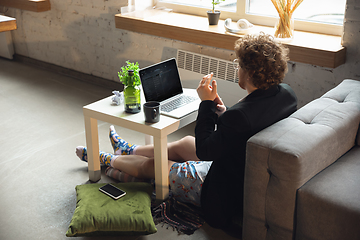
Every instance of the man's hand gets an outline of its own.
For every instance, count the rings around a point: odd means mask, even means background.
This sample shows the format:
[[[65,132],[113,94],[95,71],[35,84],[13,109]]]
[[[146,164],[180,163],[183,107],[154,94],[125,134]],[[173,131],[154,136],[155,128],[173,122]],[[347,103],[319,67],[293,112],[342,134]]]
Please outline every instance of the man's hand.
[[[216,114],[217,112],[218,116],[222,115],[226,110],[226,106],[224,104],[222,100],[217,93],[215,100],[214,98],[214,101],[217,105],[217,109]]]
[[[197,88],[197,92],[199,96],[199,97],[202,101],[207,100],[209,100],[214,101],[217,97],[217,84],[215,80],[213,80],[211,86],[210,84],[213,73],[212,73],[203,77],[199,84],[199,85]]]

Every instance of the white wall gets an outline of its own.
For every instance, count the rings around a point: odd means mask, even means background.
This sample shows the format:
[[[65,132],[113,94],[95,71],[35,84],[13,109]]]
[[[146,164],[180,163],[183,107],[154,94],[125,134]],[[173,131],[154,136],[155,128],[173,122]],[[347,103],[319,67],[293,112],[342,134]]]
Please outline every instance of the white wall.
[[[10,8],[6,14],[17,19],[18,29],[12,32],[15,45],[15,52],[18,54],[114,81],[118,81],[117,73],[126,60],[138,61],[142,67],[176,56],[176,49],[181,49],[220,58],[227,60],[231,60],[235,57],[232,51],[194,44],[116,29],[114,15],[120,12],[121,7],[127,5],[127,0],[51,0],[51,11],[38,13]],[[300,106],[318,97],[341,82],[345,78],[350,78],[360,80],[359,52],[360,6],[359,0],[348,0],[345,30],[343,41],[348,50],[346,64],[334,69],[325,68],[299,63],[289,63],[289,72],[284,81],[292,86],[298,97]]]

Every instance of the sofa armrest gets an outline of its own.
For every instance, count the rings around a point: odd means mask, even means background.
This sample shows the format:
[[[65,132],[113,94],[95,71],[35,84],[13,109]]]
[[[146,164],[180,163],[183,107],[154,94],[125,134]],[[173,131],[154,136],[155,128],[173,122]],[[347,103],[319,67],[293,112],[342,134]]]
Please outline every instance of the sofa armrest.
[[[354,146],[360,119],[360,82],[356,81],[357,88],[342,87],[342,91],[348,91],[341,99],[333,98],[329,95],[313,101],[302,108],[289,117],[263,130],[249,139],[247,146],[247,152],[245,172],[244,199],[243,240],[268,239],[292,239],[296,196],[297,189],[326,167],[332,163]],[[356,97],[349,99],[349,95]],[[355,96],[352,91],[356,91]]]

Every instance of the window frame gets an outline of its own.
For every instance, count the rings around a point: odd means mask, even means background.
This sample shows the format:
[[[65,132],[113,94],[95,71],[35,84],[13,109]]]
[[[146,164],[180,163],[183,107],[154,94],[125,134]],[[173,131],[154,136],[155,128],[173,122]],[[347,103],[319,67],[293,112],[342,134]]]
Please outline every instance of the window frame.
[[[274,26],[278,19],[279,18],[266,16],[251,14],[246,13],[247,5],[247,0],[237,0],[236,12],[230,12],[222,10],[221,11],[220,19],[225,19],[230,18],[234,21],[244,18],[256,25],[270,26]],[[329,24],[324,23],[312,22],[294,19],[294,24],[295,30],[302,31],[341,36],[343,33],[343,25]],[[201,16],[207,16],[206,12],[211,9],[211,4],[208,8],[189,6],[171,3],[160,2],[160,0],[153,0],[153,5],[157,8],[163,8],[172,9],[172,11],[182,13]]]

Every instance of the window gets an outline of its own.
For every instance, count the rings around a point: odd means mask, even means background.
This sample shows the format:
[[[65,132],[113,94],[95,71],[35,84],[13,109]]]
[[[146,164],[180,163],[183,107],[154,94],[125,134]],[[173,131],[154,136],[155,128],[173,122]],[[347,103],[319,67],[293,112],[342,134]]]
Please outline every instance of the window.
[[[340,35],[342,34],[346,0],[304,0],[294,12],[295,25],[295,29],[299,30],[323,33],[327,34]],[[272,0],[226,0],[215,7],[217,9],[222,11],[221,16],[222,19],[230,18],[234,21],[244,18],[255,24],[270,26],[274,26],[278,15],[271,1]],[[177,12],[206,16],[206,11],[212,9],[211,0],[154,0],[156,5],[156,6],[170,8]]]

